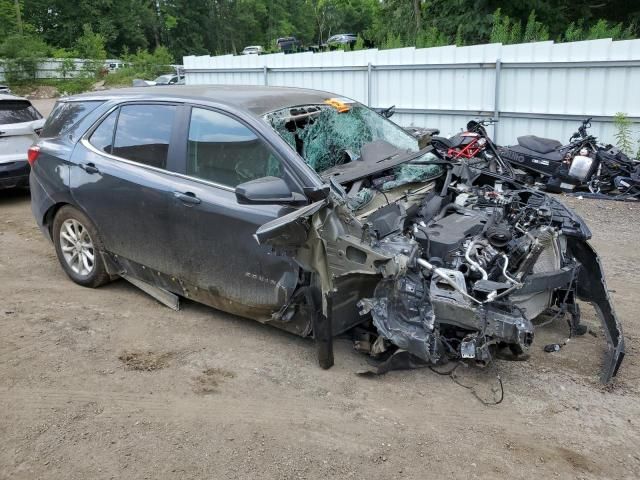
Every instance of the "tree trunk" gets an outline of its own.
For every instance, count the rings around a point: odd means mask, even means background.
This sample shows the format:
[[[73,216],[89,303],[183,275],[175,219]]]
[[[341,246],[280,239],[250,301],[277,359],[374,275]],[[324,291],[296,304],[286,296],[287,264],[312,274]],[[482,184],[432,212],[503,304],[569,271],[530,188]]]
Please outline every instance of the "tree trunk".
[[[421,0],[413,0],[413,7],[415,20],[416,28],[416,37],[421,28]]]

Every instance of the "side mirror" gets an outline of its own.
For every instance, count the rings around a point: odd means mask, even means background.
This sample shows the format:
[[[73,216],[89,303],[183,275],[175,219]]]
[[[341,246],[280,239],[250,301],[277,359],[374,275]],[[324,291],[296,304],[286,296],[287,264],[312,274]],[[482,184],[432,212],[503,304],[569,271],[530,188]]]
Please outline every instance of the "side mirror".
[[[235,192],[237,200],[240,204],[292,204],[306,201],[306,197],[293,192],[282,178],[268,176],[246,182],[241,184],[236,187]]]

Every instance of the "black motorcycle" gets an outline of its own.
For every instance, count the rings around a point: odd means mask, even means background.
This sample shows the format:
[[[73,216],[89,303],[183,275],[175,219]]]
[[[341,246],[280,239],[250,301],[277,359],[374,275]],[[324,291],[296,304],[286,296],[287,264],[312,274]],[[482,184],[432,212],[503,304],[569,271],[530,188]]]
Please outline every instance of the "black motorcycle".
[[[615,193],[623,197],[640,198],[640,170],[638,162],[628,158],[625,154],[615,147],[598,143],[597,138],[588,134],[587,130],[591,127],[591,118],[583,121],[577,132],[573,134],[565,146],[556,140],[529,135],[518,137],[518,145],[498,147],[499,155],[514,167],[525,172],[524,179],[527,183],[542,183],[547,191],[556,192],[573,192],[577,190],[587,190],[595,195]]]

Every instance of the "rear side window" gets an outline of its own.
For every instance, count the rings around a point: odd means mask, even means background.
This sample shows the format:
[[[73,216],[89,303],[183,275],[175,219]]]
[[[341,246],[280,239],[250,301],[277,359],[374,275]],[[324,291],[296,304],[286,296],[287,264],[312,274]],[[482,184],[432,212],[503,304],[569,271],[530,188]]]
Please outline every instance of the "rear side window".
[[[136,105],[121,106],[117,122],[114,145],[112,151],[113,155],[162,169],[166,168],[169,146],[176,109],[174,105]]]
[[[118,108],[109,115],[102,122],[92,134],[89,140],[90,143],[100,151],[111,154],[112,152],[114,131],[118,112]]]
[[[39,112],[33,107],[29,101],[23,100],[2,100],[0,103],[0,125],[5,124],[13,124],[34,121],[42,118]]]
[[[46,122],[40,136],[44,138],[48,138],[57,137],[63,134],[67,131],[85,116],[97,108],[104,101],[84,101],[80,102],[58,102]]]

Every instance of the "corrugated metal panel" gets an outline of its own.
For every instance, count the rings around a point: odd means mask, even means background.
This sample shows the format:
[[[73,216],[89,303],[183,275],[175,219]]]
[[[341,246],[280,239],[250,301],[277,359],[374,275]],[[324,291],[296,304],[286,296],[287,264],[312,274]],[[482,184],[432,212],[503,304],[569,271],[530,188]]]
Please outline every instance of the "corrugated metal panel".
[[[63,78],[61,68],[65,60],[59,59],[43,59],[36,65],[36,78],[41,79],[59,79]],[[89,60],[81,59],[72,59],[74,66],[72,70],[67,70],[65,73],[65,78],[71,78],[81,76],[86,74],[85,69],[85,63],[89,62]],[[2,58],[0,61],[0,81],[5,81],[5,71]]]
[[[321,89],[352,98],[376,108],[394,105],[401,111],[393,118],[398,124],[437,127],[445,136],[458,132],[472,117],[488,117],[499,111],[500,122],[497,129],[497,141],[504,144],[514,143],[518,136],[531,133],[565,140],[575,131],[581,118],[594,116],[593,133],[605,141],[614,142],[612,118],[617,112],[623,112],[633,119],[640,119],[640,40],[614,41],[603,39],[590,41],[556,44],[550,41],[515,45],[488,44],[464,47],[448,46],[425,49],[407,48],[380,51],[375,49],[352,52],[337,51],[320,53],[278,54],[255,56],[184,57],[188,84],[264,84],[266,66],[268,84]],[[498,78],[496,66],[498,61],[501,65]],[[494,98],[498,81],[498,99]]]

